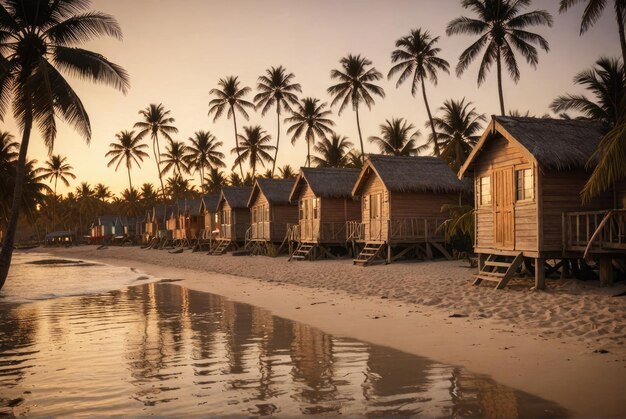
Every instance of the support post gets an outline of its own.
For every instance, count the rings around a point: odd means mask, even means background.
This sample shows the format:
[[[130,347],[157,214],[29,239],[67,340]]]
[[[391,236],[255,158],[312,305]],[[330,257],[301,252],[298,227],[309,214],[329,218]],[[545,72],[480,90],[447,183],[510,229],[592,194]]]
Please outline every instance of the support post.
[[[605,287],[613,285],[613,270],[612,261],[611,257],[605,256],[600,258],[600,268],[599,272],[600,276],[600,286]]]
[[[545,259],[541,258],[537,258],[535,261],[535,288],[538,290],[545,290]]]
[[[390,264],[392,261],[392,250],[391,245],[389,242],[387,245],[387,264]]]
[[[487,255],[485,254],[478,254],[478,268],[479,272],[484,270],[485,264],[486,258],[487,260]]]

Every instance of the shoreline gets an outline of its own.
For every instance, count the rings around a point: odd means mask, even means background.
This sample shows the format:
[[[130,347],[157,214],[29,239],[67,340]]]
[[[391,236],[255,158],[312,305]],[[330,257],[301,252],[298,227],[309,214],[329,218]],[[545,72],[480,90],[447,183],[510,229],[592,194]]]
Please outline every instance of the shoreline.
[[[551,286],[551,292],[531,292],[517,284],[507,292],[469,286],[471,271],[460,262],[427,262],[362,268],[353,266],[347,261],[328,261],[288,263],[285,258],[219,256],[210,257],[200,253],[171,254],[161,251],[113,247],[97,251],[95,247],[85,246],[67,249],[38,249],[55,255],[100,261],[112,265],[128,266],[160,278],[185,279],[177,284],[194,290],[218,294],[233,300],[269,309],[275,315],[311,325],[331,334],[350,337],[466,368],[476,373],[487,374],[499,382],[557,403],[578,416],[618,416],[626,414],[626,407],[621,388],[626,379],[626,349],[623,344],[624,302],[619,298],[608,299],[623,288],[571,290]],[[570,316],[588,317],[588,313],[599,310],[589,301],[595,298],[599,306],[615,300],[600,316],[602,325],[581,336],[570,333],[563,326]],[[513,297],[527,301],[536,296],[527,309],[537,313],[543,309],[542,304],[549,303],[563,319],[550,328],[546,324],[555,313],[539,314],[535,324],[526,320]],[[487,304],[472,307],[476,293],[482,293],[487,301],[496,299],[509,306],[508,317],[518,311],[521,321],[517,323],[494,313],[498,307],[489,309]],[[343,282],[351,282],[355,276],[363,278],[357,292]],[[448,288],[458,288],[458,295],[443,297]],[[422,286],[407,284],[409,276],[423,282]],[[594,353],[595,349],[610,348],[608,354]],[[371,281],[386,283],[378,287],[372,286]],[[422,293],[413,298],[410,289]],[[440,278],[431,278],[438,271]],[[440,282],[428,287],[430,281]],[[568,302],[572,307],[561,307]]]

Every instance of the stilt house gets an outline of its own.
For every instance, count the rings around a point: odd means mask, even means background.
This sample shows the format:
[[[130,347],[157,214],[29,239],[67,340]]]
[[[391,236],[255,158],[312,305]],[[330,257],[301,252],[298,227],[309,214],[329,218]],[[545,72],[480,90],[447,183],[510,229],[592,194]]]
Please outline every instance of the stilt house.
[[[250,212],[247,205],[252,187],[223,187],[216,209],[218,216],[218,226],[219,232],[214,245],[210,252],[211,254],[220,255],[231,249],[237,249],[244,245],[246,232],[250,226]]]
[[[352,192],[355,197],[361,196],[361,223],[354,224],[355,228],[351,233],[351,239],[364,244],[363,248],[358,257],[354,260],[355,264],[367,265],[377,259],[385,258],[390,262],[408,254],[422,255],[427,258],[433,258],[433,250],[446,258],[450,257],[444,246],[445,236],[439,227],[446,217],[441,211],[443,204],[458,204],[462,196],[468,189],[442,159],[436,157],[416,156],[409,157],[370,155],[365,162]]]
[[[299,175],[296,179],[290,195],[290,201],[298,204],[298,225],[292,236],[297,245],[290,259],[309,259],[324,255],[334,257],[331,247],[345,247],[347,243],[347,224],[351,222],[361,222],[361,207],[360,200],[353,197],[352,190],[360,173],[359,169],[337,168],[301,168]]]
[[[602,125],[590,121],[498,116],[494,117],[459,173],[459,177],[472,177],[475,183],[475,251],[479,256],[479,273],[475,282],[488,281],[496,282],[498,288],[503,288],[525,259],[534,261],[536,288],[544,288],[545,259],[559,259],[580,258],[591,239],[610,210],[618,206],[617,196],[623,196],[624,187],[597,197],[587,204],[582,202],[580,193],[590,174],[587,164],[606,131]],[[625,251],[624,215],[613,220],[614,229],[602,232],[602,240],[597,242],[594,251],[601,256],[601,264],[610,266],[610,256]]]
[[[250,209],[251,225],[247,242],[254,252],[265,253],[270,244],[280,245],[286,242],[288,226],[298,224],[298,208],[297,203],[291,203],[289,197],[295,181],[291,179],[272,179],[258,178],[254,185],[247,204]]]

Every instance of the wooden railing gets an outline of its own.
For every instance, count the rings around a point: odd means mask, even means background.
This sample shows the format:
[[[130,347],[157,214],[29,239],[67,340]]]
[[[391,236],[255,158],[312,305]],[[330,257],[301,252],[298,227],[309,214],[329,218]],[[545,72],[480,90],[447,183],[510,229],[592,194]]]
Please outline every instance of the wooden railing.
[[[346,222],[320,222],[320,220],[300,220],[299,224],[300,228],[300,241],[307,241],[332,242],[345,242],[347,237],[346,230]]]
[[[440,241],[445,240],[445,233],[438,228],[444,220],[443,218],[433,217],[421,217],[417,218],[407,218],[395,220],[390,220],[389,225],[389,232],[390,239],[395,240],[418,241]]]
[[[365,236],[365,224],[361,222],[357,221],[347,221],[346,224],[346,241],[357,241],[364,240]]]
[[[588,253],[617,250],[626,250],[626,209],[620,210],[609,210],[563,213],[562,219],[563,243],[564,250],[569,251],[584,251]]]
[[[270,234],[271,222],[258,222],[256,223],[252,223],[250,227],[251,230],[250,235],[250,239],[270,239]]]

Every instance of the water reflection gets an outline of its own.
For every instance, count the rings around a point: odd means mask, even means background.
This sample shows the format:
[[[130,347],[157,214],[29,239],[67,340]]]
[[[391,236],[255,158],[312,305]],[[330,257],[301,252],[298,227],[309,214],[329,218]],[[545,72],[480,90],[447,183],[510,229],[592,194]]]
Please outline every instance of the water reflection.
[[[324,413],[363,416],[414,415],[457,417],[565,416],[567,412],[554,404],[501,385],[486,377],[470,374],[460,368],[442,364],[387,348],[329,335],[315,328],[273,316],[267,310],[226,300],[219,296],[191,291],[173,284],[154,283],[96,295],[64,298],[18,305],[0,304],[0,413],[47,415],[83,414],[120,415],[174,414],[233,415],[276,415],[289,416]]]

